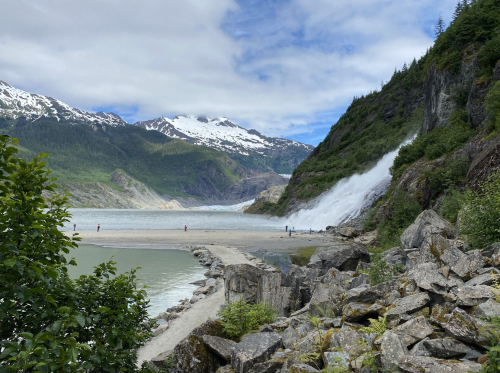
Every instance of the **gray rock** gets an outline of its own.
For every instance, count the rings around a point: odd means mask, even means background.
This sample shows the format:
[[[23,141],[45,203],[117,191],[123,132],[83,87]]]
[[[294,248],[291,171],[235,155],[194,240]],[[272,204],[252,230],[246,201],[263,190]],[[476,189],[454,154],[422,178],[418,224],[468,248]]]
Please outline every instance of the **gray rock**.
[[[324,352],[324,356],[326,363],[327,367],[344,367],[348,368],[349,364],[350,355],[344,352],[334,351],[332,352]]]
[[[340,235],[345,237],[352,238],[359,236],[360,232],[356,229],[351,227],[342,227],[337,230]]]
[[[480,252],[476,251],[467,253],[468,254],[464,253],[455,247],[451,247],[445,250],[444,250],[439,259],[444,263],[450,266],[450,269],[455,273],[462,278],[470,278],[473,273],[477,272],[480,268],[484,267],[484,259]]]
[[[300,337],[298,333],[294,328],[291,326],[284,330],[282,334],[282,338],[283,344],[285,348],[293,349],[299,341]]]
[[[153,366],[155,367],[162,368],[166,368],[166,366],[165,361],[173,354],[173,350],[169,350],[167,351],[162,353],[157,356],[153,357],[150,361]]]
[[[464,342],[484,346],[488,344],[488,340],[483,334],[482,329],[487,326],[483,321],[467,314],[466,312],[459,308],[456,308],[447,318],[447,322],[441,324],[447,333],[454,338]]]
[[[205,335],[202,337],[204,343],[214,352],[219,356],[230,363],[231,357],[231,349],[236,343],[234,341],[214,336]]]
[[[277,333],[260,333],[256,334],[250,334],[243,337],[239,343],[232,347],[232,366],[237,373],[247,373],[254,365],[265,361],[282,346],[282,341],[281,336]]]
[[[485,285],[492,285],[494,281],[494,275],[493,277],[490,273],[486,273],[475,277],[465,283],[466,286]]]
[[[351,356],[359,356],[363,352],[364,352],[362,347],[359,342],[362,338],[358,332],[345,324],[338,332],[333,334],[330,341],[330,347],[337,347],[346,352]]]
[[[319,332],[315,331],[311,331],[308,335],[301,339],[298,343],[298,344],[293,348],[301,354],[303,354],[312,351],[314,346],[316,345],[319,338]]]
[[[469,361],[455,362],[457,363],[430,357],[421,357],[405,356],[399,361],[398,366],[404,373],[458,373],[479,372],[481,368],[481,364],[474,363]]]
[[[297,332],[300,338],[302,338],[304,337],[314,330],[314,326],[313,325],[309,320],[305,319],[298,319],[297,321],[301,322],[300,323],[300,324],[297,328]]]
[[[283,361],[280,359],[272,359],[265,362],[255,364],[249,371],[245,371],[245,373],[275,373],[280,372],[283,365]]]
[[[474,306],[485,302],[489,299],[495,298],[494,289],[491,287],[484,285],[478,285],[474,286],[464,286],[457,289],[456,293],[457,301],[457,305],[462,306]]]
[[[433,210],[425,210],[417,217],[413,224],[404,231],[401,237],[401,241],[405,249],[420,248],[425,238],[432,233],[438,233],[448,238],[455,238],[456,233],[450,223],[443,219]]]
[[[338,317],[334,318],[327,318],[322,321],[321,328],[324,329],[336,328],[340,328],[342,324],[342,319],[341,317]]]
[[[424,317],[420,316],[405,323],[392,330],[400,337],[400,338],[403,343],[407,346],[415,343],[425,338],[433,333],[432,327]]]
[[[309,268],[316,268],[322,270],[324,274],[330,268],[336,268],[341,271],[356,270],[359,262],[370,262],[370,257],[367,249],[365,245],[357,243],[348,247],[347,246],[327,247],[318,247],[307,266]]]
[[[378,304],[372,304],[374,305],[369,304],[359,303],[354,302],[348,304],[344,307],[342,312],[345,317],[347,321],[358,321],[372,317],[377,317],[383,313],[384,307]]]
[[[420,310],[430,303],[430,299],[429,295],[425,292],[405,297],[400,299],[395,302],[395,307],[391,309],[387,312],[387,319],[391,320],[395,318],[394,316],[399,315],[403,313],[411,313],[416,312]]]
[[[424,341],[423,343],[425,347],[432,355],[434,357],[446,359],[458,358],[462,358],[469,352],[470,348],[464,344],[458,341],[453,339],[446,338],[444,339],[436,339]]]
[[[395,304],[397,300],[401,299],[401,295],[398,291],[394,290],[392,290],[386,297],[386,303],[389,305]]]
[[[387,264],[392,265],[402,265],[402,266],[406,265],[406,263],[408,259],[408,257],[404,249],[400,247],[394,247],[382,253],[382,258]]]
[[[386,295],[394,290],[398,290],[400,286],[400,280],[395,279],[390,281],[386,282],[373,286],[363,286],[356,288],[350,290],[346,292],[343,298],[343,305],[348,304],[354,302],[372,304],[379,300],[385,299]]]
[[[221,367],[215,372],[218,373],[235,373],[235,372],[231,365],[227,365],[222,367]]]
[[[408,354],[408,351],[406,347],[402,342],[397,334],[389,330],[382,335],[381,340],[380,346],[381,356],[381,364],[383,369],[391,370],[397,366],[398,361]]]
[[[418,265],[415,269],[409,270],[408,279],[415,281],[418,287],[428,291],[433,292],[439,294],[446,294],[449,286],[447,279],[444,276],[438,269],[437,265],[433,263],[426,263]]]
[[[475,316],[480,317],[500,317],[500,303],[492,299],[490,299],[484,303],[478,305],[475,310]]]
[[[318,370],[308,365],[304,364],[294,364],[289,368],[289,372],[292,373],[304,373],[315,372],[319,372]]]
[[[153,333],[154,338],[155,337],[161,334],[166,330],[167,330],[169,326],[168,323],[166,324],[161,324],[157,327]]]
[[[429,338],[426,338],[415,344],[408,354],[411,356],[420,356],[429,357],[433,355],[425,348],[424,342],[429,340]]]

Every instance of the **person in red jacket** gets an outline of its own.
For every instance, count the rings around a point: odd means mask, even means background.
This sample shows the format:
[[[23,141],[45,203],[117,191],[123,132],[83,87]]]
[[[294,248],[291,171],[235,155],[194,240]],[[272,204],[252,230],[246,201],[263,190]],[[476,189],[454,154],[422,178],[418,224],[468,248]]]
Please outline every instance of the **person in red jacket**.
[[[187,231],[187,225],[185,225],[184,228],[185,231]]]

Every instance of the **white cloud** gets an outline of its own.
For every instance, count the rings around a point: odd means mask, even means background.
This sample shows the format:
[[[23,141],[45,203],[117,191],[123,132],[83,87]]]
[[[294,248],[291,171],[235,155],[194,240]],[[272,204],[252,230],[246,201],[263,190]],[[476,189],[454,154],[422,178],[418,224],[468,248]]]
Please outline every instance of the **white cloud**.
[[[57,0],[0,0],[4,16],[0,25],[0,79],[27,91],[53,96],[78,108],[115,107],[125,112],[137,109],[136,119],[147,119],[159,116],[185,113],[225,116],[269,135],[282,135],[312,131],[306,126],[322,112],[335,110],[346,105],[355,96],[380,87],[380,81],[389,79],[395,67],[419,57],[433,41],[427,32],[439,14],[450,14],[456,1],[446,0],[435,5],[429,0],[359,0],[343,1],[321,0],[293,0],[281,3],[252,1],[236,3],[231,0],[91,0],[79,1]]]

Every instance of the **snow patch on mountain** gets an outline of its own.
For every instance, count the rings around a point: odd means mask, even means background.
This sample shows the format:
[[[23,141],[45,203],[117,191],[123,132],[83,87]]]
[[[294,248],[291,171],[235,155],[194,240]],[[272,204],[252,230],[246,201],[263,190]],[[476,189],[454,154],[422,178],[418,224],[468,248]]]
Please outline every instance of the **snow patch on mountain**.
[[[185,115],[181,115],[171,119],[164,117],[136,123],[137,126],[142,127],[148,130],[156,130],[170,137],[181,139],[196,145],[202,145],[226,152],[231,153],[238,153],[244,155],[248,155],[253,152],[266,155],[275,150],[290,146],[302,147],[310,151],[314,148],[312,146],[289,140],[278,138],[270,138],[265,136],[254,130],[248,130],[234,123],[226,117],[213,118],[209,118],[201,116]]]
[[[92,113],[74,108],[56,99],[50,97],[29,93],[13,87],[0,80],[0,115],[15,118],[23,116],[30,120],[35,120],[42,117],[53,117],[59,120],[64,120],[69,122],[76,121],[81,121],[93,124],[97,124],[115,126],[125,126],[127,123],[117,115],[113,113],[103,113],[105,112]]]

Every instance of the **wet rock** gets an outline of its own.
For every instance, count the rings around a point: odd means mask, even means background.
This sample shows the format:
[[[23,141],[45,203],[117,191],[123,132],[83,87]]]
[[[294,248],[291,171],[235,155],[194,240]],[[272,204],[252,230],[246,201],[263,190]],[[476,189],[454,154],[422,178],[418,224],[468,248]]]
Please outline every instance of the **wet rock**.
[[[420,310],[426,306],[430,301],[429,295],[425,292],[413,295],[402,298],[398,300],[394,303],[395,307],[390,309],[387,313],[387,318],[389,321],[395,318],[395,316],[400,314],[407,313],[405,314],[416,312]]]
[[[231,340],[209,335],[205,335],[202,337],[204,343],[214,352],[219,356],[230,363],[231,357],[231,348],[237,343]]]
[[[403,344],[398,335],[388,329],[381,338],[380,348],[381,354],[381,364],[383,369],[392,370],[396,367],[399,360],[409,353],[405,344]]]
[[[464,310],[457,308],[447,317],[447,322],[441,324],[445,331],[454,338],[466,343],[469,343],[483,346],[488,344],[488,342],[481,330],[487,325],[483,321],[467,314]]]
[[[256,334],[250,334],[243,337],[239,343],[232,347],[232,366],[237,373],[247,373],[254,365],[265,361],[282,346],[282,341],[281,336],[277,333],[260,333]]]
[[[479,372],[482,365],[468,361],[456,362],[438,359],[430,357],[421,357],[405,356],[399,361],[398,366],[404,373],[458,373]]]
[[[457,289],[455,293],[457,298],[457,305],[462,306],[474,306],[485,302],[489,299],[495,298],[494,289],[491,287],[484,285],[479,285],[475,286],[464,286]]]
[[[365,245],[358,243],[350,246],[326,247],[318,247],[307,266],[309,268],[315,268],[320,269],[324,274],[330,268],[336,268],[342,271],[356,270],[359,262],[370,262],[370,257],[367,249]]]
[[[425,210],[417,217],[413,224],[404,231],[401,237],[401,241],[405,249],[420,248],[425,238],[432,233],[438,233],[447,238],[455,238],[456,232],[450,223],[443,219],[433,210]]]
[[[475,316],[480,317],[500,317],[500,303],[492,299],[489,299],[489,300],[483,303],[478,305],[475,310]]]
[[[289,373],[304,373],[315,372],[319,372],[318,370],[308,365],[304,364],[293,364],[289,369]]]
[[[444,276],[438,269],[437,265],[433,263],[426,263],[418,265],[415,269],[409,270],[408,279],[415,281],[418,287],[428,291],[433,292],[439,294],[446,294],[449,286],[447,280]]]
[[[432,326],[428,322],[422,315],[405,323],[392,330],[400,337],[400,338],[403,343],[407,346],[415,343],[423,339],[428,336],[430,336],[433,332]]]

